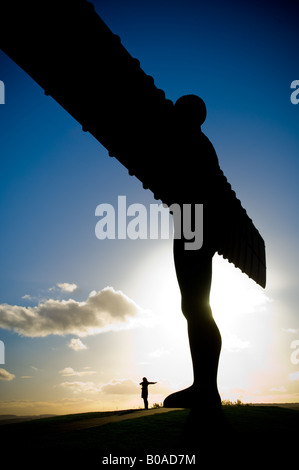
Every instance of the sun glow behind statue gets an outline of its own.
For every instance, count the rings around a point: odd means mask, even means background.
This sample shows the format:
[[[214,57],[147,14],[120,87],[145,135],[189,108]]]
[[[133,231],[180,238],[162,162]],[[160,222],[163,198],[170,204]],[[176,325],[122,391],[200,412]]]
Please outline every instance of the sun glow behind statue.
[[[214,317],[222,336],[222,349],[219,370],[219,386],[221,395],[225,398],[232,400],[245,397],[250,401],[254,401],[250,394],[259,385],[253,381],[257,361],[267,361],[268,352],[264,347],[270,342],[271,333],[266,327],[272,303],[263,290],[239,270],[216,254],[213,260],[213,278],[211,294],[211,305]],[[142,365],[146,373],[159,381],[163,380],[168,387],[173,390],[178,386],[188,387],[193,379],[187,332],[187,324],[181,312],[181,299],[173,265],[171,241],[162,244],[137,266],[131,279],[132,287],[132,294],[143,307],[151,311],[153,320],[151,325],[136,332],[135,345],[135,356],[142,359]],[[235,389],[240,390],[236,395]]]

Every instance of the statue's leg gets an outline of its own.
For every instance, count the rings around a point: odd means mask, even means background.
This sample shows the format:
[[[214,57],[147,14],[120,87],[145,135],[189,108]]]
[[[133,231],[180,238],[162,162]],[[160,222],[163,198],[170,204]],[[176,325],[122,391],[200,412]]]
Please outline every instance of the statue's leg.
[[[174,257],[176,272],[182,299],[182,311],[187,321],[190,349],[193,367],[194,381],[192,386],[184,390],[175,393],[166,398],[164,402],[164,407],[174,407],[195,408],[204,404],[216,407],[221,407],[221,401],[217,386],[217,376],[218,364],[221,347],[221,337],[217,326],[213,318],[209,301],[212,273],[212,260],[214,252],[207,243],[199,250],[193,251],[184,249],[184,241],[174,239]]]

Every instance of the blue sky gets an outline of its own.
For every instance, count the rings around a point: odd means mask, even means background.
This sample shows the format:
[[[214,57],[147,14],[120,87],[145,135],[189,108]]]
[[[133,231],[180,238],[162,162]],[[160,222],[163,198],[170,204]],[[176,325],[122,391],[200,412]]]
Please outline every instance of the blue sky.
[[[0,339],[5,343],[5,364],[0,365],[1,413],[31,414],[52,412],[56,413],[141,406],[138,385],[144,375],[159,382],[152,390],[151,402],[161,402],[168,392],[192,383],[192,376],[185,323],[180,312],[180,300],[173,267],[171,240],[98,240],[95,235],[95,208],[102,203],[116,204],[119,195],[126,195],[128,204],[141,203],[147,207],[156,202],[151,194],[114,159],[109,158],[105,149],[72,118],[0,50],[0,78],[5,84],[5,104],[0,106],[0,145],[1,167],[0,206],[1,215],[0,272]],[[185,93],[196,93],[206,101],[208,114],[203,130],[214,144],[222,169],[266,241],[269,282],[263,291],[239,271],[219,257],[215,256],[212,295],[213,312],[224,337],[218,385],[223,398],[260,402],[299,401],[299,368],[291,360],[292,342],[299,339],[298,310],[298,248],[299,105],[291,104],[291,82],[299,78],[296,46],[298,9],[293,2],[258,2],[212,1],[208,3],[189,1],[106,1],[93,1],[98,13],[114,33],[120,36],[123,44],[133,57],[138,58],[144,71],[153,77],[157,86],[173,101]],[[84,319],[88,308],[94,316],[88,330],[84,320],[73,330],[71,320],[77,309]],[[29,312],[37,316],[30,327]],[[50,325],[50,311],[58,314]],[[109,304],[108,317],[102,306],[105,302]],[[118,312],[120,321],[116,322],[113,313]],[[21,328],[20,320],[22,316],[27,319]]]

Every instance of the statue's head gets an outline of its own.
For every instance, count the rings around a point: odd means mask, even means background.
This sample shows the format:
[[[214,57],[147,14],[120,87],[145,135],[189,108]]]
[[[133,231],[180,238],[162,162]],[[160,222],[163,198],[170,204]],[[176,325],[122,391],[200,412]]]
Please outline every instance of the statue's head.
[[[205,120],[207,113],[206,106],[204,102],[201,98],[196,95],[190,94],[182,96],[175,103],[174,109],[176,114],[179,121],[187,124],[188,123],[192,124],[192,126],[196,125],[201,126]]]

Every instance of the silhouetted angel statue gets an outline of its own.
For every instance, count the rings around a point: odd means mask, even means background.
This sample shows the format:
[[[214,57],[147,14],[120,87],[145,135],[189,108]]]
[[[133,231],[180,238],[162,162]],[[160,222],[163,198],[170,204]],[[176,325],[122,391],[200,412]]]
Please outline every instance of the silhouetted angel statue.
[[[206,118],[206,106],[202,99],[194,95],[187,95],[177,100],[175,104],[166,98],[164,92],[156,88],[153,79],[143,72],[138,61],[131,56],[122,45],[118,36],[114,35],[94,10],[93,5],[84,0],[39,2],[29,0],[20,3],[16,9],[13,2],[5,2],[1,9],[1,21],[0,47],[60,104],[109,151],[109,155],[115,157],[153,193],[154,197],[170,207],[176,203],[183,212],[186,205],[194,209],[196,204],[203,204],[203,245],[198,249],[186,249],[186,237],[182,228],[175,222],[174,253],[175,268],[182,299],[182,310],[187,322],[194,377],[193,384],[188,388],[168,396],[164,403],[164,407],[186,407],[196,409],[201,401],[208,405],[209,409],[220,409],[221,401],[217,386],[218,363],[221,346],[221,337],[212,315],[209,299],[212,273],[212,258],[216,252],[234,264],[264,288],[266,280],[265,243],[222,172],[213,145],[200,129]],[[15,37],[21,37],[23,41],[16,41]],[[182,236],[176,236],[178,230]]]

